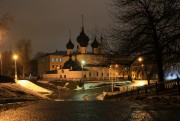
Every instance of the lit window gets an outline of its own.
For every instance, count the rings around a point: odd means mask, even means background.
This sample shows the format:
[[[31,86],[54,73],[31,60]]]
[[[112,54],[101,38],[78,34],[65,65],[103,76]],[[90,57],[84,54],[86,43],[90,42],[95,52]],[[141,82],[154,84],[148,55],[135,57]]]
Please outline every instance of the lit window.
[[[52,62],[54,62],[54,58],[52,58]]]
[[[58,62],[58,58],[56,58],[56,62]]]
[[[62,58],[60,58],[60,62],[62,62]]]

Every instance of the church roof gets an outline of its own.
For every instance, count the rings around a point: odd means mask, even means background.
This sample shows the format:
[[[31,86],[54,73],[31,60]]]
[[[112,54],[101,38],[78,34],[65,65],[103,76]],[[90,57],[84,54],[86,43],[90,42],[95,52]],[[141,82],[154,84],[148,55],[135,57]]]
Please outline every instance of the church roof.
[[[98,48],[99,47],[99,43],[97,41],[96,36],[92,44],[91,45],[92,48]]]
[[[74,71],[78,71],[82,70],[80,62],[76,59],[78,58],[75,58],[75,62],[73,59],[72,61],[72,57],[70,55],[69,60],[67,60],[64,64],[63,69],[70,69]]]
[[[87,47],[88,45],[89,37],[85,34],[84,29],[82,26],[82,30],[80,34],[77,38],[77,42],[79,43],[81,47]]]
[[[66,46],[67,49],[73,49],[74,48],[74,44],[72,42],[70,38],[69,41]]]
[[[67,51],[58,51],[56,50],[55,52],[51,53],[47,53],[41,57],[45,56],[50,55],[58,55],[63,56],[67,55]]]

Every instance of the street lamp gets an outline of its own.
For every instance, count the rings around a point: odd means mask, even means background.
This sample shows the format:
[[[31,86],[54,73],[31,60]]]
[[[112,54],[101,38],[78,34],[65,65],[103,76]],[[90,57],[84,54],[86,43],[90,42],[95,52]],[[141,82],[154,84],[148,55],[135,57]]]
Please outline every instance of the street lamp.
[[[143,58],[141,57],[139,57],[138,60],[140,62],[141,66],[140,68],[143,68],[144,66],[144,64],[142,64]]]
[[[16,61],[18,57],[16,54],[13,56],[13,58],[15,61],[15,82],[17,82],[17,70]]]
[[[117,81],[118,71],[118,65],[116,63],[115,68],[116,72],[115,75],[116,77],[115,76],[115,81]]]
[[[113,93],[113,78],[112,80],[111,77],[110,78],[111,75],[111,69],[112,69],[110,64],[109,73],[109,81],[111,79],[111,90]]]
[[[83,77],[84,79],[83,72],[83,68],[85,64],[85,61],[83,59],[81,63],[82,67],[82,77],[81,81],[83,82]]]
[[[1,75],[3,75],[3,71],[2,62],[2,54],[0,52],[0,56],[1,66]]]
[[[140,56],[138,59],[139,62],[142,62],[143,60],[142,56],[141,58]]]
[[[111,69],[111,65],[109,68],[109,79],[110,81],[110,77]]]

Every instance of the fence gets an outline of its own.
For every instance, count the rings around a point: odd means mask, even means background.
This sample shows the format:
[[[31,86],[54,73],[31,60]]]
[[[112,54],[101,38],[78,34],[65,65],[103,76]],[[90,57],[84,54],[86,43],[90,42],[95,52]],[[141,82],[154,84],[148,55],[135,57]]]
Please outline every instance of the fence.
[[[43,78],[43,80],[52,81],[56,80],[65,81],[81,81],[82,79],[82,78]],[[110,81],[109,78],[84,78],[83,77],[83,81]]]
[[[162,95],[165,96],[176,95],[180,95],[180,81],[178,77],[176,80],[166,81],[162,83],[157,83],[153,84],[140,87],[139,87],[135,89],[134,88],[129,91],[128,92],[128,87],[126,92],[118,93],[120,94],[110,96],[106,96],[105,99],[117,98],[121,97],[125,97],[129,96],[134,97],[141,97],[154,96],[158,96]]]

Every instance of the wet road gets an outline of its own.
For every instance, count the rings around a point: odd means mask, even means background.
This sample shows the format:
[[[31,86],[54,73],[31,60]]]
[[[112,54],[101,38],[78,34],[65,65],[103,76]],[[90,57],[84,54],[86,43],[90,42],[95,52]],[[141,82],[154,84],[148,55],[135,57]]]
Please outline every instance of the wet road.
[[[79,101],[88,100],[92,101],[93,100],[97,100],[96,97],[101,94],[102,94],[103,91],[106,91],[106,93],[109,89],[109,87],[102,87],[100,88],[99,88],[87,90],[71,91],[60,91],[60,92],[60,96],[58,91],[56,91],[52,94],[54,95],[50,95],[49,98],[54,99],[56,99],[60,97],[62,99],[66,101]]]
[[[29,105],[24,107],[20,107],[16,109],[12,109],[5,111],[0,112],[0,121],[179,121],[180,110],[180,106],[165,105],[153,106],[141,106],[133,103],[127,102],[102,101],[69,101],[59,102],[45,101],[41,101],[41,102]]]

